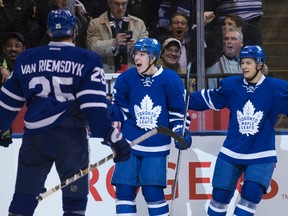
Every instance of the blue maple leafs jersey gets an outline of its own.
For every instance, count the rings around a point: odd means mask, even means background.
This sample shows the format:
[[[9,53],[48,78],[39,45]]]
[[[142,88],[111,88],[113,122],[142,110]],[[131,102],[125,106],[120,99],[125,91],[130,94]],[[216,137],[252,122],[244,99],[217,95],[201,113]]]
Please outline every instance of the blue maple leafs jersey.
[[[159,67],[157,72],[151,76],[140,76],[135,68],[131,68],[119,75],[114,86],[114,97],[115,101],[113,106],[114,120],[121,121],[121,130],[127,140],[132,141],[148,131],[158,126],[162,126],[167,127],[173,130],[183,126],[183,121],[185,110],[184,87],[181,79],[175,71],[170,70]],[[148,157],[161,156],[169,155],[170,149],[171,138],[163,135],[156,135],[131,148],[132,152],[137,155]],[[189,125],[190,121],[186,124]]]
[[[101,137],[106,137],[111,127],[111,120],[107,115],[106,92],[106,87],[102,62],[100,56],[93,52],[88,50],[76,47],[72,43],[62,42],[52,42],[47,46],[43,46],[27,50],[21,53],[17,58],[12,74],[0,91],[0,130],[4,130],[10,127],[17,114],[26,102],[27,110],[24,117],[26,133],[36,133],[43,130],[57,126],[72,127],[86,127],[88,120],[92,136]]]
[[[279,113],[288,114],[288,82],[274,78],[262,76],[262,79],[255,85],[249,85],[242,76],[233,76],[222,80],[220,89],[206,89],[199,91],[193,93],[190,98],[189,109],[201,111],[208,109],[218,110],[227,107],[230,111],[230,115],[227,136],[220,150],[219,157],[232,163],[241,164],[277,162],[275,146],[275,134],[274,125],[277,119]]]

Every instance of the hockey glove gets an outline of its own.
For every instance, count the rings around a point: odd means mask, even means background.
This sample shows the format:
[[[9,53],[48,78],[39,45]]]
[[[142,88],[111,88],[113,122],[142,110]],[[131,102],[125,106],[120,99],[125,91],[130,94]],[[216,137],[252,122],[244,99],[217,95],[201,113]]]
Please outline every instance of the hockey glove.
[[[189,148],[190,148],[190,147],[192,143],[192,135],[190,131],[191,130],[185,129],[184,137],[183,137],[185,144],[186,142],[186,146],[185,148],[182,144],[175,140],[175,147],[180,150],[185,150]],[[179,128],[175,130],[175,134],[176,132],[181,138],[182,136],[182,128]]]
[[[115,128],[111,128],[108,135],[102,142],[102,144],[110,146],[113,151],[115,155],[113,159],[115,163],[118,162],[125,161],[129,159],[131,151],[131,148],[128,142],[124,138],[122,133],[118,131],[119,130]]]
[[[10,129],[6,130],[4,133],[0,133],[1,138],[0,141],[0,146],[6,147],[10,147],[9,146],[12,142],[12,137],[11,139],[12,131],[13,130]]]

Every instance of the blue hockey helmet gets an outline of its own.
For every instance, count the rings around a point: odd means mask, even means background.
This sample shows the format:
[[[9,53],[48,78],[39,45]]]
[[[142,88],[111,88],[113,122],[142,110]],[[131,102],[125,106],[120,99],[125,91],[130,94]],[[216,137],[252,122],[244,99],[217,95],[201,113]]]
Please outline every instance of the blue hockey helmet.
[[[256,45],[249,45],[251,46],[247,46],[243,47],[240,53],[240,61],[243,58],[251,58],[255,59],[257,64],[259,64],[259,62],[263,62],[261,63],[265,64],[266,59],[264,51],[260,46]]]
[[[73,16],[69,10],[65,9],[56,9],[58,10],[53,10],[49,13],[47,23],[47,29],[49,30],[51,38],[63,37],[72,36],[75,28],[76,28],[76,20],[75,16]]]
[[[133,53],[136,51],[140,51],[147,52],[149,56],[149,57],[151,60],[153,56],[156,55],[156,61],[159,60],[160,56],[161,49],[161,45],[160,45],[159,41],[153,38],[141,38],[134,44]]]

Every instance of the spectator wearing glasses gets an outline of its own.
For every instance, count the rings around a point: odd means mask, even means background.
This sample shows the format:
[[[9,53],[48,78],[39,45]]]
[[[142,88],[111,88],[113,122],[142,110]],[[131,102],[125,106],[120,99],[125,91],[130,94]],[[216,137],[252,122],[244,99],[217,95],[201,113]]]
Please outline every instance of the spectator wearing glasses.
[[[180,41],[181,45],[180,49],[181,51],[180,57],[178,62],[180,66],[182,72],[180,73],[185,73],[187,68],[188,61],[190,48],[189,47],[189,42],[190,40],[188,36],[189,26],[189,17],[184,13],[179,12],[175,12],[171,17],[170,23],[169,26],[169,34],[168,38],[175,38]],[[167,35],[160,35],[158,38],[162,45],[167,38]]]
[[[98,53],[102,58],[104,65],[105,73],[123,72],[128,67],[129,53],[132,49],[136,40],[148,37],[148,32],[144,23],[142,20],[134,16],[128,14],[127,11],[128,0],[108,0],[108,10],[103,13],[97,18],[90,21],[87,32],[87,48]]]

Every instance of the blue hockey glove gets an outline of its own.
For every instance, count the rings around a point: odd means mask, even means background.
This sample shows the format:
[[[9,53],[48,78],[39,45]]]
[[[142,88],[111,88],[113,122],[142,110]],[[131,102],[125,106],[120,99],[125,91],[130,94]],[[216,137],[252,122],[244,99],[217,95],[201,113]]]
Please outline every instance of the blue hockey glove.
[[[12,142],[12,136],[11,138],[12,132],[12,130],[10,129],[6,130],[5,132],[1,133],[0,134],[1,139],[0,140],[0,146],[6,147],[10,147],[9,146]]]
[[[190,131],[191,130],[185,129],[184,137],[183,137],[185,144],[186,142],[186,146],[185,148],[182,144],[175,140],[175,147],[180,150],[185,150],[189,148],[190,148],[190,147],[192,143],[192,135]],[[179,128],[175,130],[175,134],[176,132],[181,138],[182,136],[182,128]]]
[[[131,148],[128,142],[126,141],[121,132],[117,131],[119,130],[115,128],[112,128],[109,132],[108,136],[102,141],[102,144],[110,146],[113,151],[115,155],[115,156],[113,159],[115,163],[118,162],[125,161],[129,159],[131,151]]]

